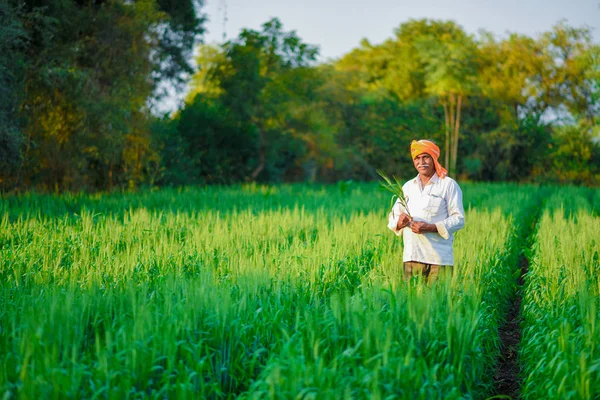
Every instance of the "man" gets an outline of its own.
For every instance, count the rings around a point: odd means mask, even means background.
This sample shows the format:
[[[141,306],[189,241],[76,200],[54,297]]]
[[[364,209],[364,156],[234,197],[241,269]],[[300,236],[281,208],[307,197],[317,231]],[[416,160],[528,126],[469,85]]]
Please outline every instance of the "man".
[[[404,184],[402,189],[407,200],[407,211],[398,200],[390,212],[388,227],[398,235],[403,234],[404,246],[403,258],[405,279],[421,273],[428,282],[436,279],[440,273],[444,274],[451,273],[454,264],[453,247],[453,234],[464,226],[464,211],[462,199],[462,192],[456,181],[447,176],[447,170],[442,167],[438,161],[440,154],[440,148],[432,142],[427,140],[412,141],[410,149],[411,156],[418,175]]]

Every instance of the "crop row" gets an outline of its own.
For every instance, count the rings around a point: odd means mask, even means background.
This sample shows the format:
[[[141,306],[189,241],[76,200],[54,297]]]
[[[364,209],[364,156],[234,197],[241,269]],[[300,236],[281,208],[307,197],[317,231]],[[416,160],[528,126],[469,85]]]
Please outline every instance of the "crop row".
[[[176,190],[115,195],[30,195],[0,199],[0,330],[0,391],[27,398],[56,397],[162,398],[166,397],[253,398],[481,398],[495,393],[492,380],[500,347],[498,328],[516,290],[517,268],[524,232],[530,230],[543,193],[511,185],[464,185],[467,224],[455,241],[456,267],[451,279],[427,285],[419,280],[402,281],[402,242],[387,230],[385,217],[390,199],[372,185],[346,183],[335,186],[248,186]]]
[[[527,399],[591,399],[600,397],[600,350],[597,345],[600,334],[600,240],[599,229],[600,192],[596,190],[571,188],[556,191],[547,201],[538,229],[524,289],[523,314],[523,335],[520,355],[523,371],[522,396]]]

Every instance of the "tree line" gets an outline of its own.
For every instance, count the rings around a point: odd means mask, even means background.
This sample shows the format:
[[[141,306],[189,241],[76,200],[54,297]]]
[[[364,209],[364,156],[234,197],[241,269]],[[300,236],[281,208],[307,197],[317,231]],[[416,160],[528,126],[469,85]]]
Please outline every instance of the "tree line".
[[[259,29],[243,29],[237,37],[218,46],[196,45],[196,68],[188,61],[202,30],[201,1],[129,0],[90,1],[58,0],[23,3],[11,0],[0,7],[0,79],[3,101],[0,105],[0,184],[4,189],[37,188],[49,190],[104,190],[145,186],[250,182],[326,182],[376,179],[377,168],[405,178],[415,174],[408,150],[411,139],[426,138],[436,141],[442,150],[442,161],[458,179],[494,181],[498,180],[600,184],[600,48],[592,39],[589,28],[575,28],[562,21],[536,38],[516,34],[500,39],[486,32],[471,36],[453,21],[411,20],[400,24],[391,37],[379,45],[363,40],[358,47],[336,61],[318,62],[318,47],[304,42],[295,31],[286,31],[278,19],[269,20]],[[185,104],[172,115],[158,117],[150,111],[161,100],[161,87],[182,88],[189,84]]]
[[[161,156],[149,129],[153,119],[149,111],[153,100],[159,102],[164,86],[185,87],[185,77],[194,73],[191,63],[193,47],[203,30],[203,18],[198,12],[202,4],[200,0],[2,0],[0,7],[0,185],[3,189],[20,188],[36,188],[50,190],[110,189],[156,181],[160,170]]]

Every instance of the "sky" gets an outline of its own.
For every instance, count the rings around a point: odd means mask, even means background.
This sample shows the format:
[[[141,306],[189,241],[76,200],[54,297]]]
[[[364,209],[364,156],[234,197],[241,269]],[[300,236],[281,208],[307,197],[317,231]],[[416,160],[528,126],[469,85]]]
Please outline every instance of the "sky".
[[[378,44],[393,36],[396,28],[407,20],[425,18],[441,20],[453,20],[470,33],[475,34],[481,29],[489,31],[501,38],[513,32],[535,37],[541,33],[549,30],[559,21],[564,19],[572,26],[579,27],[586,25],[592,28],[594,42],[600,42],[600,0],[345,0],[205,0],[201,11],[208,16],[204,43],[222,43],[224,38],[231,39],[236,38],[242,28],[260,29],[261,25],[273,17],[279,18],[285,31],[294,31],[306,43],[319,46],[321,55],[320,62],[339,58],[359,46],[361,39],[366,38],[373,44]]]

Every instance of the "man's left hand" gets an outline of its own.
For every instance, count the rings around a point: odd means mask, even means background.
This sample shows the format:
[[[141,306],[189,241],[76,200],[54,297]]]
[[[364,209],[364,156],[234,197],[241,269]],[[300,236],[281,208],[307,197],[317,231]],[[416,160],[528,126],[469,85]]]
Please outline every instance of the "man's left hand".
[[[411,221],[410,223],[410,227],[413,233],[422,234],[428,232],[437,232],[437,226],[434,224],[430,224],[423,221]]]

